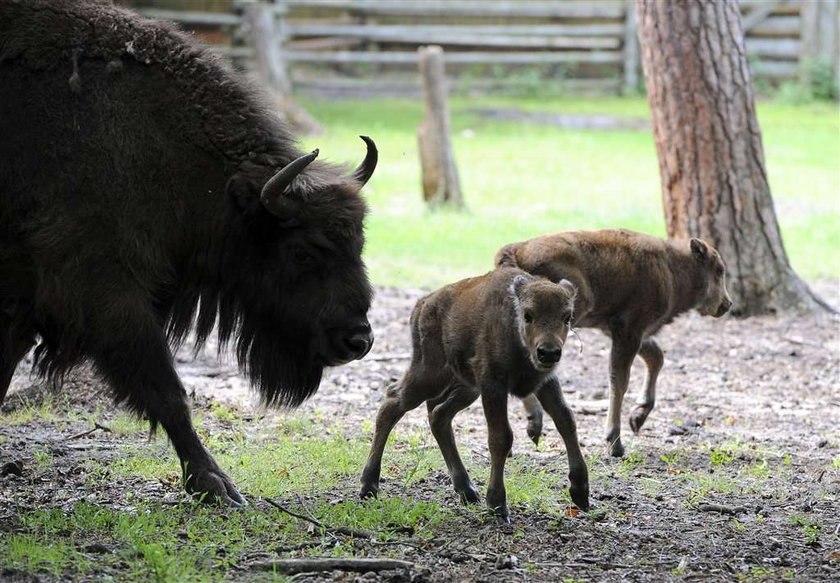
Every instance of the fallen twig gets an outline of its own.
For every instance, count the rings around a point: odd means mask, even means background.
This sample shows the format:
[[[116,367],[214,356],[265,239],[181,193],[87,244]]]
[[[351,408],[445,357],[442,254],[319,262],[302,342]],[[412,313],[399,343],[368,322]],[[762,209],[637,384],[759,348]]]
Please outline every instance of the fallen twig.
[[[697,510],[705,512],[716,512],[721,514],[736,515],[746,513],[747,509],[742,506],[731,507],[717,504],[705,503],[697,506]]]
[[[98,423],[95,423],[93,428],[73,435],[66,438],[66,440],[71,440],[87,436],[99,430],[105,431],[107,433],[111,433],[112,431],[111,429],[102,425]]]
[[[326,532],[336,534],[342,534],[348,536],[352,536],[356,538],[363,538],[368,539],[373,538],[373,533],[342,526],[336,527],[332,527],[325,525],[317,520],[292,511],[273,500],[269,498],[263,498],[266,502],[285,513],[299,519],[310,523]]]
[[[365,558],[303,558],[301,559],[284,559],[256,562],[249,565],[253,569],[288,574],[330,571],[335,570],[361,572],[403,569],[410,569],[414,564],[408,561],[389,559]]]
[[[411,353],[406,352],[404,353],[388,353],[376,355],[370,355],[366,357],[366,360],[374,361],[397,360],[407,360],[411,358]]]

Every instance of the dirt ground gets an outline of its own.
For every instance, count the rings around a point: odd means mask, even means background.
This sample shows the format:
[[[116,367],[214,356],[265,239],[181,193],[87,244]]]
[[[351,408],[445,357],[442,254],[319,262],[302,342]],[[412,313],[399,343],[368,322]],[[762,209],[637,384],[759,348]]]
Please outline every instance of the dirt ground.
[[[583,450],[590,464],[593,511],[573,517],[562,505],[549,511],[522,503],[511,505],[513,527],[499,527],[487,516],[462,510],[450,488],[442,460],[437,471],[411,488],[411,496],[441,502],[462,514],[462,528],[419,543],[407,535],[390,553],[416,564],[409,572],[299,576],[296,580],[452,582],[456,581],[715,581],[840,581],[840,320],[833,317],[791,317],[713,320],[689,313],[658,335],[666,356],[656,407],[639,435],[631,434],[625,417],[641,386],[643,366],[637,360],[624,414],[623,439],[628,452],[624,460],[608,458],[603,441],[606,406],[608,342],[595,331],[583,330],[564,355],[559,374],[566,397],[575,412]],[[120,442],[97,433],[69,441],[68,436],[91,428],[81,419],[61,425],[60,430],[35,424],[5,426],[0,415],[0,464],[23,459],[23,474],[0,476],[0,535],[15,528],[18,509],[66,507],[79,499],[94,503],[120,501],[127,493],[167,500],[182,499],[178,485],[155,482],[115,483],[113,489],[87,490],[75,469],[80,459],[101,458],[105,464],[120,452]],[[387,384],[403,373],[409,352],[407,318],[420,290],[378,289],[372,316],[377,341],[368,358],[329,372],[317,395],[291,416],[317,413],[321,418],[352,429],[371,422]],[[228,357],[219,362],[211,346],[195,359],[187,351],[177,354],[178,368],[188,390],[196,392],[196,408],[207,407],[207,396],[253,410],[246,383]],[[512,401],[510,415],[515,434],[516,472],[533,472],[560,487],[567,486],[565,453],[556,430],[547,428],[539,449],[527,440],[522,409]],[[477,403],[456,418],[458,444],[469,468],[488,464],[481,408]],[[59,405],[69,411],[95,407],[86,375],[69,380]],[[54,453],[52,480],[28,469],[34,450],[47,444]],[[32,381],[23,365],[16,375],[6,409],[14,408]],[[426,428],[425,407],[408,414],[395,432]],[[324,497],[355,497],[358,475],[348,475],[346,481]],[[817,284],[818,291],[834,305],[840,305],[840,287],[836,281]],[[382,497],[406,494],[398,477],[383,481]],[[366,540],[354,541],[359,556],[380,556],[383,549]],[[52,580],[8,571],[0,579],[19,581]],[[317,547],[297,555],[319,555]]]

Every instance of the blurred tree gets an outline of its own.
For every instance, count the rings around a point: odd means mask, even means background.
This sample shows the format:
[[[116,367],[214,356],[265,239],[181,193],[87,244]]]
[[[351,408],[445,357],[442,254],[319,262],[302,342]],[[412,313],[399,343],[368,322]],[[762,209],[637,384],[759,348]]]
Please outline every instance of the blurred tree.
[[[735,315],[746,316],[790,310],[811,311],[831,308],[815,295],[792,269],[783,244],[767,178],[760,130],[757,120],[738,1],[700,2],[693,0],[636,0],[640,45],[662,183],[662,192],[668,235],[675,238],[699,237],[714,243],[727,265],[728,283]]]

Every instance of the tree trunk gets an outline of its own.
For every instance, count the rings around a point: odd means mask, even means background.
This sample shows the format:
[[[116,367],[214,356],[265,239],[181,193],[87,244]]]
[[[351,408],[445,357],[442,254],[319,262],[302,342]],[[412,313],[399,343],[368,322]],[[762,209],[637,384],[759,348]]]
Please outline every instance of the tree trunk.
[[[739,6],[735,0],[704,1],[690,0],[635,0],[643,66],[661,175],[663,200],[668,236],[675,238],[700,237],[715,245],[725,261],[734,314],[746,316],[791,310],[802,311],[829,309],[792,270],[785,252],[769,188],[760,132],[756,116]]]

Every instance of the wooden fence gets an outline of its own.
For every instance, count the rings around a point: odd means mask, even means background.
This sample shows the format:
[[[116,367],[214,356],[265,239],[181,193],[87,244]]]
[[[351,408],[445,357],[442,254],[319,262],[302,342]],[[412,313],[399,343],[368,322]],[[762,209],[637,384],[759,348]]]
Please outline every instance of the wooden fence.
[[[141,12],[152,17],[174,20],[212,42],[246,68],[256,67],[253,34],[254,12],[261,10],[271,13],[274,60],[283,70],[284,90],[325,94],[418,94],[420,87],[417,71],[417,47],[434,43],[445,47],[447,70],[455,88],[490,90],[507,87],[527,86],[537,90],[549,82],[571,91],[617,92],[638,89],[641,77],[633,0],[277,0],[273,2],[238,0],[137,0],[132,4]],[[838,77],[838,0],[741,0],[747,50],[755,78],[774,81],[790,79],[809,80],[817,67],[831,67],[836,84]],[[172,6],[201,8],[194,10],[173,10]],[[216,12],[207,11],[206,4],[212,3]]]

